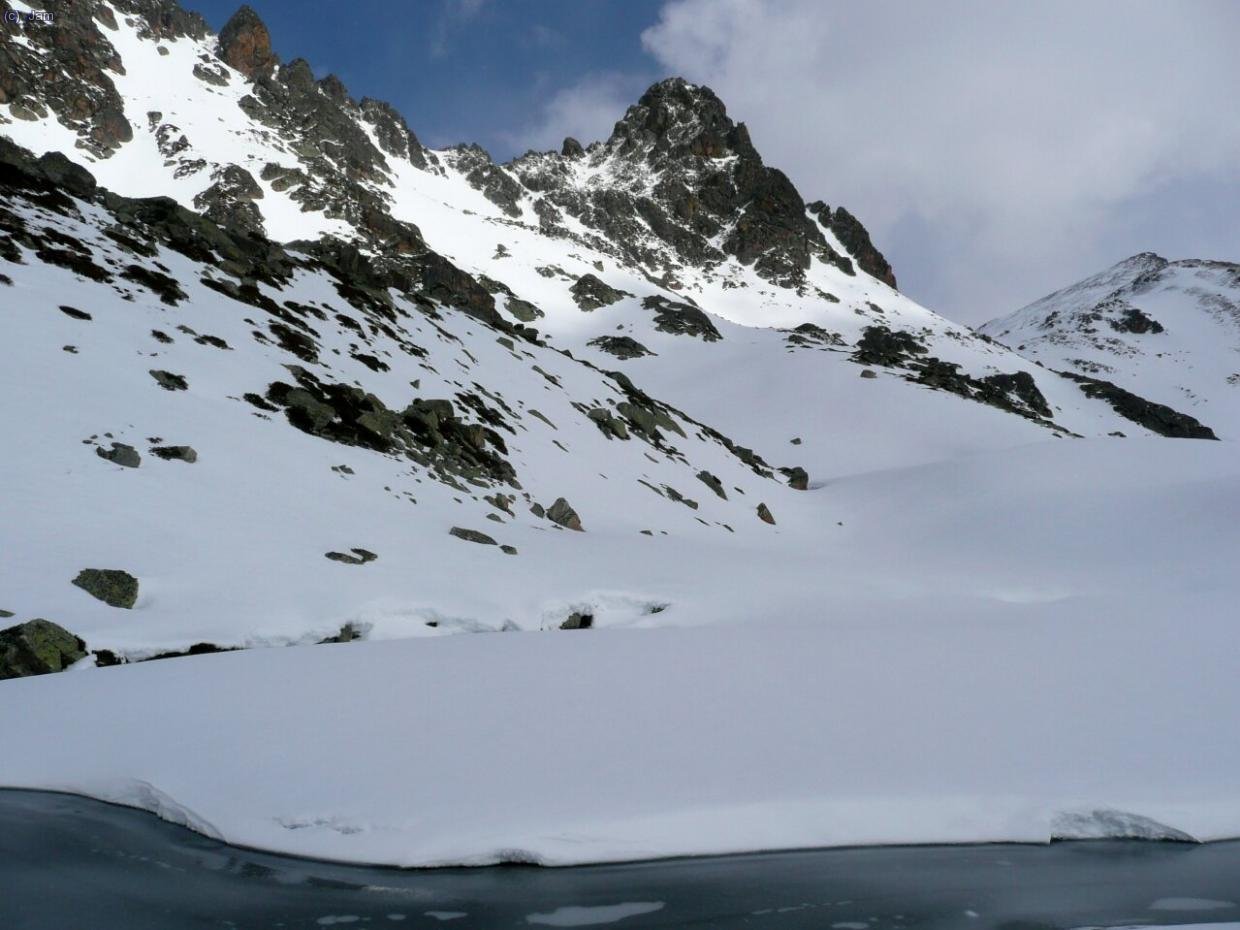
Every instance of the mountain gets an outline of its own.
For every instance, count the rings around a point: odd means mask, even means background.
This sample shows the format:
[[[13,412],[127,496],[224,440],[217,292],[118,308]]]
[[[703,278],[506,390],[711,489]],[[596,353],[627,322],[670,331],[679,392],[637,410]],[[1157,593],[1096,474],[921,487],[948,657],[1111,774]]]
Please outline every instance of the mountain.
[[[566,862],[840,842],[1047,838],[1135,823],[1158,836],[1231,830],[1225,818],[1169,827],[1157,799],[1213,786],[1135,779],[1126,797],[1153,812],[1094,817],[1119,802],[1085,785],[1072,762],[1089,727],[1115,729],[1117,746],[1145,745],[1102,705],[1063,726],[1079,672],[1114,658],[1144,669],[1193,650],[1168,617],[1193,616],[1221,658],[1238,551],[1230,513],[1213,503],[1240,485],[1229,442],[1226,418],[1137,374],[1072,371],[1014,339],[957,325],[908,298],[863,224],[836,198],[807,201],[709,89],[674,77],[652,85],[605,138],[497,163],[477,145],[428,149],[394,108],[275,55],[264,23],[245,7],[217,34],[170,0],[56,0],[51,23],[19,15],[0,37],[0,489],[0,678],[72,667],[87,684],[56,690],[58,676],[0,684],[25,698],[0,705],[13,750],[0,757],[0,784],[66,788],[151,809],[213,835],[307,854],[408,864],[526,859]],[[1014,789],[932,722],[967,718],[993,731],[1031,695],[1053,695],[1020,711],[1041,768]],[[256,779],[243,762],[267,752],[304,774]],[[822,774],[846,743],[857,757],[822,800]],[[358,758],[393,776],[353,791]],[[1210,675],[1196,675],[1184,699],[1219,700]],[[1132,296],[1144,318],[1175,334],[1180,322]],[[954,791],[976,775],[980,810],[963,810]],[[876,693],[896,735],[868,727]],[[63,721],[50,748],[46,728],[18,704]],[[897,742],[909,759],[873,766]],[[926,758],[942,778],[917,787]],[[1123,688],[1111,665],[1096,681]],[[453,816],[427,823],[437,803]]]
[[[1049,368],[1111,383],[1190,414],[1230,439],[1240,437],[1240,265],[1221,261],[1189,260],[1171,261],[1149,252],[1135,255],[1098,274],[1049,295],[1012,314],[987,323],[979,330]]]

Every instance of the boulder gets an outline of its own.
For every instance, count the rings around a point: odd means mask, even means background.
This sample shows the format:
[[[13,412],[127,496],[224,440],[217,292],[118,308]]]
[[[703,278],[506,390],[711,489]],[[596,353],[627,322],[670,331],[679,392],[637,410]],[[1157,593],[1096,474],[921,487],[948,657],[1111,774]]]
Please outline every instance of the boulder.
[[[760,520],[768,524],[775,525],[776,522],[771,512],[765,503],[760,503],[757,508],[757,514]]]
[[[139,590],[139,583],[137,578],[122,570],[88,568],[83,570],[73,579],[72,583],[100,601],[117,608],[131,609],[136,602]]]
[[[454,537],[467,541],[485,545],[497,545],[497,541],[491,537],[478,531],[459,527],[452,527],[449,532]]]
[[[592,627],[594,619],[592,614],[581,612],[573,612],[568,618],[561,623],[560,629],[565,630],[588,629]]]
[[[112,442],[110,450],[105,450],[101,447],[96,447],[96,454],[106,460],[125,467],[136,468],[140,466],[141,455],[131,446],[122,443]]]
[[[150,370],[149,372],[161,387],[169,391],[186,390],[188,387],[188,382],[184,376],[166,371],[160,370]]]
[[[151,454],[166,460],[178,460],[187,463],[195,463],[198,457],[196,452],[192,447],[186,446],[159,446],[154,447],[150,450]]]
[[[353,547],[350,554],[333,551],[324,554],[327,559],[348,564],[359,565],[368,563],[377,559],[378,555],[366,549]]]
[[[576,531],[583,531],[583,527],[579,516],[563,497],[557,499],[547,510],[547,518],[553,522],[568,529]]]
[[[655,354],[633,338],[626,336],[618,336],[604,335],[588,341],[588,345],[596,347],[622,360],[627,360]]]
[[[86,656],[85,642],[54,622],[39,618],[0,631],[0,680],[60,671]]]
[[[808,474],[805,469],[799,466],[792,467],[783,467],[778,470],[788,479],[788,483],[790,487],[796,490],[808,490]]]

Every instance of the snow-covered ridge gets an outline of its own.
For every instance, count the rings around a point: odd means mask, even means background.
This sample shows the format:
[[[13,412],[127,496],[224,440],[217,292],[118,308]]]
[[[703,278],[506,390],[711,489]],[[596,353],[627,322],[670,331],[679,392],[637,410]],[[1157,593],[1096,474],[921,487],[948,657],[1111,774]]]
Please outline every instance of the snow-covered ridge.
[[[1240,437],[1240,265],[1221,261],[1191,260],[1170,261],[1152,253],[1141,253],[1089,278],[1054,293],[1010,315],[985,324],[980,331],[1048,367],[1103,379],[1185,412],[1213,426],[1220,436]]]

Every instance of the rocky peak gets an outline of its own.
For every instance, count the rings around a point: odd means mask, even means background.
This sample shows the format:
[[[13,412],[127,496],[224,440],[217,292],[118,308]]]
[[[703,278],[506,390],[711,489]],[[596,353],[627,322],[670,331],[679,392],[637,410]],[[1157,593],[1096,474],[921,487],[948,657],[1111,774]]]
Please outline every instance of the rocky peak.
[[[255,11],[247,5],[242,5],[221,30],[218,37],[218,56],[226,63],[251,79],[270,76],[280,61],[272,49],[269,31]]]
[[[624,154],[643,153],[651,160],[667,155],[674,157],[692,155],[707,158],[719,158],[735,154],[761,161],[750,142],[747,130],[743,124],[735,124],[728,116],[724,105],[710,88],[691,84],[682,78],[673,77],[652,85],[615,126],[607,144]]]

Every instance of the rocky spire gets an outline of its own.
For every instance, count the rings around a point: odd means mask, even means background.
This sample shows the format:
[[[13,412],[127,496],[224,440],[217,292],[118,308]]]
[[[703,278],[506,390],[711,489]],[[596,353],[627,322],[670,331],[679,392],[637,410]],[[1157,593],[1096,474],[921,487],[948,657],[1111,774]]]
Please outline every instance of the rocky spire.
[[[647,149],[651,157],[692,155],[715,158],[734,154],[761,161],[750,141],[746,127],[731,120],[722,101],[707,87],[692,84],[677,76],[652,85],[615,126],[607,143],[625,154]]]
[[[252,80],[262,77],[269,77],[279,63],[279,59],[272,49],[268,29],[254,10],[247,5],[242,5],[219,32],[217,54],[226,63]]]

